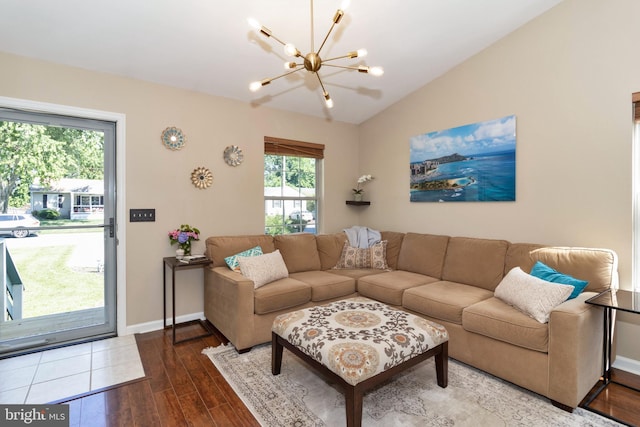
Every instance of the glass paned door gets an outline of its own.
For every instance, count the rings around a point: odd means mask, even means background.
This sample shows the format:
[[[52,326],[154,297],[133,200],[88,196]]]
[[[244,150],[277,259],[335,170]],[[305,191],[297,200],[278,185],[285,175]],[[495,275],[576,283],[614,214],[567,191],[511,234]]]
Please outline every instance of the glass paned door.
[[[0,109],[0,286],[3,296],[0,300],[0,357],[16,354],[38,348],[54,347],[62,344],[116,335],[115,140],[115,123],[83,118],[5,109]]]

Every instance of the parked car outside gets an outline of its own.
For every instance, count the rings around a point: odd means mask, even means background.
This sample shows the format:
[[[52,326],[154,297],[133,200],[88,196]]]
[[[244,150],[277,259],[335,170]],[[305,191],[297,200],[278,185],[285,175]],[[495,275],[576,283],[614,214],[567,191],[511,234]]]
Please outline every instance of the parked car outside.
[[[32,234],[36,235],[38,233],[32,229],[40,226],[40,221],[31,215],[29,214],[0,214],[0,229],[8,229],[12,228],[14,230],[0,230],[0,234],[7,234],[12,235],[17,238],[23,238]]]
[[[294,211],[289,215],[290,219],[295,220],[299,220],[301,219],[307,221],[312,221],[314,218],[312,213],[308,211],[304,210],[305,211]]]

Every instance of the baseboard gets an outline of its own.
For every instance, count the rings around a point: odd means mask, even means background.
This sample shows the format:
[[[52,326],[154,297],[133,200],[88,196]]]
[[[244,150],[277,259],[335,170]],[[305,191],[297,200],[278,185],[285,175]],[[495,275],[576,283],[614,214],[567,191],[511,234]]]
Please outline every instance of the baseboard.
[[[145,333],[163,329],[163,323],[161,319],[159,320],[127,326],[125,334]],[[194,313],[178,316],[176,318],[176,323],[181,323],[201,319],[205,319],[203,311],[198,313]],[[171,325],[172,319],[170,318],[165,322],[169,326]]]
[[[619,369],[636,375],[640,375],[640,361],[620,356],[616,356],[616,359],[612,366],[617,369]]]

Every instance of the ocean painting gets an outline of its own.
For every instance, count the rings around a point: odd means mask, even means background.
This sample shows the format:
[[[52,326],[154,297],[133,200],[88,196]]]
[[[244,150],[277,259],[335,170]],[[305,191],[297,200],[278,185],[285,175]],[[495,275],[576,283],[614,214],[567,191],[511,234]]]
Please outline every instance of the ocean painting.
[[[410,138],[410,202],[509,201],[515,201],[516,143],[516,116],[512,115],[501,118],[429,133]]]

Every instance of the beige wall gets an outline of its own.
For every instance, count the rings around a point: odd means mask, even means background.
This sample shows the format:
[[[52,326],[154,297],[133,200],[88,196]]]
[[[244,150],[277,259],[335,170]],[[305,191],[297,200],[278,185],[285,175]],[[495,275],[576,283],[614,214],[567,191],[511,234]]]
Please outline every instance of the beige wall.
[[[634,18],[640,15],[640,3],[635,0],[568,0],[363,124],[360,130],[361,170],[378,178],[367,187],[373,203],[359,221],[383,229],[508,239],[512,241],[611,248],[619,254],[621,287],[631,290],[632,222],[632,162],[631,92],[640,91],[640,59],[636,44],[637,23]],[[409,172],[409,137],[419,134],[501,117],[512,114],[517,116],[516,202],[499,203],[410,203],[408,194]],[[640,333],[639,326],[626,323],[620,329],[619,354],[640,360],[640,347],[636,338]]]
[[[96,73],[0,53],[0,96],[121,113],[126,114],[126,209],[137,208],[156,208],[156,223],[129,223],[127,218],[119,223],[126,228],[127,256],[127,326],[162,320],[162,257],[175,255],[175,247],[169,246],[167,232],[183,223],[199,227],[203,236],[264,232],[262,188],[263,178],[263,139],[265,135],[326,144],[325,160],[331,167],[324,180],[324,210],[322,232],[334,232],[357,223],[359,212],[345,205],[344,201],[358,175],[358,128],[353,125],[333,122],[262,107],[256,108],[240,102],[109,75]],[[202,312],[202,270],[189,270],[178,273],[178,315]],[[168,126],[180,127],[188,138],[183,150],[172,151],[165,148],[160,141],[161,132]],[[205,190],[196,189],[190,182],[190,173],[198,166],[208,167],[214,175],[213,186]],[[240,146],[245,154],[245,162],[234,169],[223,162],[224,147],[232,144]],[[194,244],[194,252],[204,252],[204,239]]]

